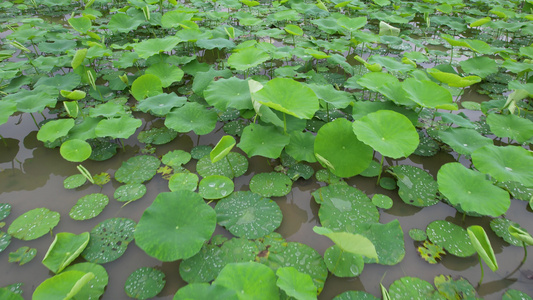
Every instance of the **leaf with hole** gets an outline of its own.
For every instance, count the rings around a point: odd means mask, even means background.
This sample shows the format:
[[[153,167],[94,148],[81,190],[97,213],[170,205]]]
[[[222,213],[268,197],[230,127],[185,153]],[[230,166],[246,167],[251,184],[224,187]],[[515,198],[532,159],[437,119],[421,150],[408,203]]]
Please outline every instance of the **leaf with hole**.
[[[127,218],[110,218],[98,224],[91,230],[89,243],[82,253],[82,257],[89,262],[102,264],[113,261],[117,259],[124,254],[129,243],[133,240],[136,223],[132,220]]]

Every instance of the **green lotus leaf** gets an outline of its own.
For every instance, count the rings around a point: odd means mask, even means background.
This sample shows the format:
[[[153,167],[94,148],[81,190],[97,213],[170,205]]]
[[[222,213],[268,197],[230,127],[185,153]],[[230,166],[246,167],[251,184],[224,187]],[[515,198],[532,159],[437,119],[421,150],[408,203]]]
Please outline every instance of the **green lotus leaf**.
[[[129,275],[125,283],[124,289],[127,295],[132,298],[139,299],[146,299],[154,297],[161,292],[164,287],[166,282],[165,278],[165,274],[161,271],[153,268],[145,267],[137,269]]]
[[[399,188],[398,194],[405,203],[419,207],[424,207],[433,205],[439,202],[437,198],[438,184],[428,172],[417,167],[406,165],[401,165],[389,168],[397,179],[397,184]]]
[[[161,19],[162,26],[165,28],[178,28],[180,27],[180,23],[184,21],[190,21],[193,16],[194,15],[190,12],[182,11],[173,10],[175,11],[169,11],[163,14],[162,18]]]
[[[266,61],[270,59],[270,55],[262,50],[252,46],[253,47],[248,47],[243,49],[239,49],[239,51],[234,53],[230,55],[226,63],[231,67],[237,70],[242,71],[255,67]]]
[[[133,183],[142,183],[151,179],[156,173],[161,163],[158,158],[153,156],[147,155],[142,155],[138,156],[135,156],[122,163],[121,167],[115,172],[115,179],[120,182],[128,184]]]
[[[122,202],[129,202],[137,200],[141,198],[145,195],[147,190],[145,185],[144,185],[140,183],[134,183],[130,184],[126,184],[121,186],[116,189],[114,193],[114,197],[117,201]]]
[[[69,91],[65,90],[61,90],[60,93],[62,96],[68,99],[73,100],[80,100],[86,97],[86,93],[82,91],[78,90]]]
[[[98,193],[94,193],[82,197],[78,201],[72,208],[69,213],[70,217],[75,220],[84,220],[91,219],[95,217],[100,214],[107,205],[109,201],[109,199],[106,195]]]
[[[522,241],[512,235],[509,231],[509,226],[513,226],[516,228],[521,228],[519,224],[508,219],[504,218],[497,218],[490,221],[490,226],[495,234],[503,239],[508,243],[519,247],[523,246]]]
[[[211,39],[200,39],[196,41],[196,45],[201,48],[211,50],[216,48],[217,49],[226,49],[230,50],[234,48],[235,48],[235,43],[232,41],[225,38],[213,38]]]
[[[434,299],[439,294],[432,285],[428,282],[419,278],[406,276],[399,279],[395,281],[390,285],[389,290],[390,299]]]
[[[226,157],[227,159],[220,160],[215,163],[212,163],[210,157],[206,155],[198,161],[196,168],[199,175],[203,177],[214,175],[220,175],[225,176],[229,178],[233,178],[238,177],[242,175],[247,171],[248,167],[248,161],[242,154],[234,152],[230,152]]]
[[[441,121],[444,123],[449,123],[457,125],[461,127],[468,128],[476,128],[475,124],[469,120],[467,116],[461,113],[462,114],[456,114],[444,112],[436,112],[435,115],[437,117],[441,117]]]
[[[161,84],[163,88],[169,87],[173,83],[181,81],[184,75],[184,73],[179,67],[162,62],[154,64],[149,67],[145,70],[145,74],[151,74],[157,76],[161,80]]]
[[[498,182],[496,185],[501,187],[508,191],[511,194],[513,198],[524,201],[530,201],[533,197],[533,187],[527,187],[520,183],[511,181],[506,181],[502,182]]]
[[[91,29],[92,25],[91,19],[90,18],[86,16],[81,16],[83,17],[72,18],[68,19],[68,23],[72,26],[72,28],[81,33],[85,33],[85,34]]]
[[[210,153],[210,158],[213,163],[215,163],[220,160],[224,158],[231,150],[235,145],[236,143],[235,139],[231,136],[223,136],[216,145]]]
[[[215,284],[211,285],[208,283],[191,283],[179,289],[174,296],[173,300],[194,300],[213,299],[217,299],[238,300],[237,291],[220,285]]]
[[[39,130],[37,137],[38,140],[44,142],[51,142],[59,138],[66,136],[71,128],[74,127],[74,119],[58,119],[56,120],[52,120],[44,124]]]
[[[379,298],[377,298],[371,294],[363,291],[347,291],[340,294],[333,298],[333,300],[379,300]]]
[[[86,116],[81,123],[77,124],[70,130],[68,138],[70,139],[74,139],[85,140],[98,138],[95,133],[95,129],[101,119],[102,118],[94,118]]]
[[[74,270],[66,271],[47,279],[36,288],[31,298],[37,300],[58,299],[70,299],[76,296],[95,276],[93,273]]]
[[[450,276],[439,275],[434,278],[434,283],[439,293],[448,299],[452,299],[460,295],[465,298],[476,299],[476,291],[474,288],[466,279],[462,278],[455,280]]]
[[[282,133],[277,127],[271,126],[265,126],[252,123],[245,127],[240,142],[237,146],[243,150],[249,157],[259,155],[270,158],[276,158],[280,156],[282,149],[290,142],[290,137]]]
[[[395,265],[402,261],[405,255],[404,235],[401,227],[399,221],[396,219],[386,224],[376,223],[368,224],[368,230],[357,232],[370,240],[374,246],[378,256],[378,260],[367,258],[369,257],[364,257],[366,263],[378,263],[384,265]]]
[[[311,277],[307,274],[303,273],[292,267],[281,267],[276,270],[276,275],[278,278],[276,283],[279,288],[285,292],[287,296],[302,300],[309,300],[316,299],[317,295],[317,289],[313,282]]]
[[[54,107],[57,102],[57,92],[55,88],[47,86],[42,86],[31,90],[27,90],[23,89],[17,93],[8,95],[3,98],[2,102],[7,102],[16,103],[16,110],[23,112],[30,113],[37,112],[41,112],[47,107]],[[7,104],[8,110],[13,106],[8,104]]]
[[[135,230],[135,236],[136,244],[149,255],[163,261],[173,261],[190,257],[199,252],[204,242],[211,237],[216,225],[216,212],[204,202],[200,195],[189,191],[180,190],[175,192],[161,193],[157,196],[153,203],[144,212]]]
[[[411,122],[415,126],[418,122],[418,114],[412,110],[396,104],[389,101],[385,102],[358,101],[353,104],[352,116],[354,120],[358,120],[370,114],[381,110],[394,111],[403,115],[407,117]]]
[[[182,190],[195,191],[197,188],[199,179],[197,175],[193,173],[177,173],[173,175],[169,178],[169,183],[168,183],[170,191],[174,192],[175,191]]]
[[[374,56],[369,57],[366,67],[372,69],[373,65],[377,65],[381,67],[385,67],[389,71],[391,71],[403,73],[411,71],[415,68],[413,64],[404,63],[393,57],[377,55],[372,55]],[[380,41],[384,41],[387,39],[396,39],[391,37],[382,37]]]
[[[474,165],[479,171],[490,175],[495,179],[499,181],[516,181],[528,187],[533,187],[533,174],[531,171],[533,168],[533,155],[530,151],[518,146],[511,146],[499,147],[491,145],[477,149],[472,155],[472,161]]]
[[[95,128],[95,132],[96,136],[100,137],[104,137],[108,136],[114,138],[121,138],[126,139],[135,133],[136,129],[142,125],[142,121],[133,117],[125,116],[120,116],[122,117],[101,120]]]
[[[324,101],[332,105],[336,108],[342,109],[353,103],[354,99],[351,94],[344,91],[337,90],[333,85],[328,85],[308,84],[308,87],[310,87],[319,99]]]
[[[56,226],[60,219],[60,215],[58,212],[52,211],[46,208],[35,208],[19,216],[13,221],[8,229],[7,233],[16,238],[23,240],[31,240],[36,239],[46,234]]]
[[[310,132],[290,132],[290,140],[289,144],[285,148],[286,152],[296,160],[299,161],[306,161],[312,163],[317,161],[314,155],[314,147],[315,135]]]
[[[50,270],[54,273],[58,274],[80,255],[89,242],[90,235],[89,232],[85,232],[78,235],[67,232],[62,232],[57,234],[44,257],[42,263]]]
[[[426,240],[428,237],[425,231],[417,228],[413,228],[409,230],[409,235],[413,240],[421,242]]]
[[[427,227],[426,230],[429,240],[435,244],[442,247],[451,254],[460,257],[467,257],[476,253],[469,238],[466,230],[450,222],[441,220],[431,222]]]
[[[122,103],[116,102],[105,102],[107,103],[100,104],[94,107],[89,109],[89,116],[94,118],[99,116],[107,118],[111,118],[115,117],[124,116],[126,115],[126,112]]]
[[[302,36],[303,35],[303,31],[299,26],[291,24],[287,24],[284,28],[284,30],[288,33],[292,35]]]
[[[342,17],[338,19],[337,20],[338,25],[350,31],[351,32],[356,30],[362,27],[367,24],[367,18],[365,17],[357,17],[353,18],[347,17]]]
[[[138,53],[139,57],[146,59],[153,55],[158,54],[161,52],[169,52],[177,45],[182,41],[180,38],[173,36],[169,36],[164,38],[159,38],[147,39],[134,45],[134,49],[136,53]]]
[[[282,213],[278,205],[271,200],[249,191],[237,191],[228,197],[223,199],[218,202],[215,208],[217,215],[217,221],[219,225],[223,226],[227,229],[234,235],[238,237],[244,237],[250,239],[254,239],[262,237],[272,232],[280,226],[282,219]]]
[[[17,106],[15,102],[5,100],[1,100],[3,101],[0,101],[0,125],[7,123],[8,120],[11,115],[17,111]]]
[[[514,300],[518,299],[525,300],[530,300],[532,299],[530,296],[523,292],[515,289],[508,289],[502,296],[502,300]]]
[[[131,32],[137,29],[139,25],[143,24],[143,19],[135,18],[124,13],[117,13],[112,15],[107,25],[108,29],[114,32],[118,32],[125,33]]]
[[[378,207],[384,209],[390,209],[393,205],[393,200],[388,196],[381,194],[375,194],[372,198],[372,204],[373,204]]]
[[[375,247],[370,240],[363,236],[359,234],[354,234],[347,232],[334,232],[327,228],[323,227],[319,227],[315,226],[313,230],[316,234],[324,235],[331,239],[340,249],[347,252],[364,256],[378,260],[378,258]]]
[[[26,246],[24,246],[11,253],[10,251],[8,261],[17,263],[21,266],[31,261],[36,256],[37,252],[38,251],[34,248],[30,248]]]
[[[80,162],[84,161],[90,157],[92,152],[92,148],[91,148],[90,144],[85,141],[77,139],[73,139],[65,142],[61,145],[60,149],[60,153],[63,158],[68,161],[75,162]]]
[[[38,43],[38,47],[40,51],[57,55],[64,53],[68,51],[76,48],[76,42],[72,40],[66,39],[57,39],[49,42],[45,41]]]
[[[217,114],[214,110],[205,108],[203,105],[193,102],[188,102],[183,106],[174,110],[168,114],[165,120],[165,126],[179,132],[187,133],[192,130],[198,135],[206,135],[215,129],[217,120]]]
[[[176,168],[186,164],[191,160],[191,154],[182,150],[172,150],[163,155],[161,159],[162,163],[169,166],[174,167]]]
[[[512,225],[511,224],[508,228],[509,233],[515,238],[521,241],[522,242],[524,247],[533,245],[533,237],[525,230],[519,227]]]
[[[498,73],[498,66],[495,60],[485,56],[480,57],[473,57],[466,60],[461,60],[459,63],[462,70],[466,73],[474,74],[484,78],[491,74]]]
[[[292,179],[291,180],[295,181],[300,177],[305,179],[305,180],[309,179],[313,176],[314,172],[314,169],[309,165],[301,163],[298,163],[288,168],[287,172],[287,176]]]
[[[486,233],[482,226],[474,225],[467,228],[468,235],[472,244],[474,249],[476,250],[478,254],[494,273],[499,268],[493,249]]]
[[[373,160],[369,163],[371,164],[362,172],[359,175],[366,177],[373,177],[380,176],[378,175],[382,172],[382,168],[379,162]]]
[[[99,299],[104,292],[108,283],[109,278],[106,269],[102,266],[98,264],[92,263],[77,263],[79,264],[72,265],[68,267],[64,270],[65,272],[70,271],[81,271],[87,273],[92,273],[96,276],[82,287],[78,292],[72,299],[78,300],[87,299]]]
[[[170,142],[177,137],[178,133],[171,129],[164,127],[159,128],[152,128],[148,130],[140,132],[137,137],[139,142],[148,144],[157,145],[161,145],[166,144]]]
[[[21,295],[17,293],[12,291],[6,287],[2,287],[4,288],[0,288],[0,297],[1,299],[10,300],[24,300],[24,299]]]
[[[12,208],[11,204],[5,203],[0,203],[0,221],[6,218],[11,212],[11,208]]]
[[[2,231],[0,231],[0,253],[6,249],[9,245],[11,242],[11,235],[8,234]]]
[[[232,77],[228,79],[223,78],[211,82],[204,91],[204,97],[208,104],[213,106],[220,110],[225,110],[229,107],[240,109],[252,109],[253,107],[249,88],[247,80],[243,80],[236,77]]]
[[[358,120],[354,121],[353,126],[353,130],[359,140],[370,146],[383,155],[397,159],[403,157],[407,157],[415,151],[419,142],[418,134],[415,128],[409,119],[403,115],[393,111],[383,110],[369,114]]]
[[[98,224],[91,230],[89,243],[81,255],[88,262],[101,264],[113,261],[117,259],[124,254],[128,245],[134,238],[134,232],[136,224],[133,220],[126,218],[110,218]]]
[[[396,84],[400,81],[394,76],[389,73],[379,72],[370,72],[365,74],[358,79],[356,83],[370,90],[379,92],[385,84]]]
[[[199,95],[203,95],[204,90],[209,86],[209,84],[217,78],[219,79],[224,78],[228,78],[232,76],[232,72],[228,69],[218,70],[212,67],[205,71],[197,71],[194,75],[194,81],[192,86],[192,90]]]
[[[453,110],[457,110],[457,105],[453,102],[453,98],[450,92],[445,88],[431,81],[423,80],[418,80],[413,78],[409,78],[402,82],[402,87],[410,99],[423,107],[432,108]]]
[[[354,277],[358,276],[362,273],[364,266],[364,261],[362,255],[358,254],[354,254],[343,250],[337,245],[333,245],[327,249],[324,254],[324,260],[329,271],[334,275],[338,277]]]
[[[319,101],[312,89],[292,79],[286,78],[275,78],[264,85],[262,89],[253,93],[254,100],[268,107],[293,116],[300,119],[311,119],[319,108]]]
[[[373,149],[358,139],[352,129],[352,124],[345,119],[341,118],[322,126],[318,132],[315,140],[314,149],[315,155],[320,163],[325,166],[334,174],[340,177],[352,177],[364,171],[369,165],[372,159],[373,153]]]
[[[179,97],[173,92],[168,94],[164,93],[146,98],[138,103],[137,106],[138,109],[144,112],[149,112],[154,115],[160,117],[166,116],[173,108],[180,107],[185,104],[187,99],[184,97]]]
[[[88,158],[95,161],[103,161],[109,159],[114,156],[117,152],[118,145],[117,144],[107,140],[94,140],[93,143],[93,149],[91,154],[92,155]]]
[[[495,186],[489,181],[485,179],[485,175],[481,173],[467,169],[459,163],[449,163],[442,166],[437,175],[437,180],[439,187],[439,191],[454,205],[460,205],[463,210],[469,212],[475,212],[484,215],[488,215],[496,217],[505,213],[510,205],[510,198],[508,193],[501,189]]]
[[[433,68],[431,68],[426,70],[430,75],[439,81],[447,84],[452,87],[458,87],[463,88],[472,85],[481,81],[481,77],[473,75],[474,76],[469,76],[463,77],[456,74],[446,72]]]
[[[199,191],[198,193],[205,199],[220,199],[229,196],[233,192],[234,188],[233,181],[229,178],[224,176],[218,175],[213,175],[205,177],[201,180],[198,186]]]
[[[223,286],[237,291],[238,299],[242,300],[263,299],[267,300],[279,298],[279,291],[276,282],[276,276],[272,270],[266,266],[255,262],[247,262],[243,263],[235,263],[229,264],[223,268],[219,275],[212,284]]]
[[[513,139],[520,143],[523,143],[533,137],[533,123],[530,119],[523,118],[513,114],[503,115],[492,113],[487,116],[486,121],[489,125],[492,132],[499,137],[505,137]]]
[[[254,175],[250,181],[250,190],[255,193],[259,194],[265,197],[279,197],[287,195],[290,191],[292,187],[292,180],[286,175],[281,173],[273,172],[268,173],[261,173]]]
[[[480,133],[473,129],[463,128],[449,128],[443,131],[438,131],[438,135],[441,140],[449,145],[455,151],[460,154],[465,155],[471,155],[475,151],[480,148],[488,145],[492,145],[493,143],[492,139],[482,136]]]
[[[146,98],[156,96],[163,93],[163,84],[161,79],[157,76],[153,74],[145,74],[135,79],[131,86],[131,93],[135,98],[136,100],[141,101]]]

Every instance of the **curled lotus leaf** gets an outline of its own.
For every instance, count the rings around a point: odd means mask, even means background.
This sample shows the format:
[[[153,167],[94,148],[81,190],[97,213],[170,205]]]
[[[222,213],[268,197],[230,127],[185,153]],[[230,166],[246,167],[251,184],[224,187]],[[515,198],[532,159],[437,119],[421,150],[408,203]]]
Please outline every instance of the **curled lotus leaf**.
[[[59,273],[80,255],[87,245],[89,241],[90,236],[89,232],[85,232],[78,235],[67,232],[63,232],[56,234],[55,238],[44,257],[42,263],[50,270],[55,273]]]
[[[84,263],[78,263],[68,267],[63,271],[81,271],[87,273],[93,273],[95,277],[89,281],[86,285],[83,286],[73,299],[84,299],[93,300],[100,299],[101,295],[105,292],[106,287],[108,283],[109,277],[105,268],[98,264],[86,262]]]
[[[82,288],[90,282],[95,276],[92,272],[86,272],[75,270],[66,271],[47,279],[36,288],[31,298],[36,300],[57,299],[69,299],[75,297],[80,292]]]

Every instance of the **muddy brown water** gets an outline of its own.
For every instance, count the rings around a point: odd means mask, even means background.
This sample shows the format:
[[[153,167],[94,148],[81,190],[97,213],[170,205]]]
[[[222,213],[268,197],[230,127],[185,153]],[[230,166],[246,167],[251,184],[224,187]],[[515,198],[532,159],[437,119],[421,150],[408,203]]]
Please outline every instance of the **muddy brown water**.
[[[147,183],[147,192],[144,197],[125,206],[113,199],[113,193],[120,184],[113,180],[102,187],[87,184],[75,190],[63,189],[63,179],[77,173],[76,164],[65,161],[60,155],[58,149],[47,149],[36,138],[37,128],[28,114],[11,116],[8,123],[0,125],[0,132],[9,146],[0,143],[0,203],[11,203],[12,212],[3,222],[7,223],[1,230],[5,231],[16,217],[34,208],[45,207],[61,213],[61,219],[53,233],[70,232],[78,234],[87,231],[106,219],[114,217],[126,217],[138,221],[144,211],[159,193],[169,191],[167,181],[157,175]],[[446,254],[439,264],[431,265],[418,256],[417,248],[420,244],[409,238],[408,231],[412,228],[424,229],[433,220],[445,220],[465,226],[476,224],[483,225],[486,229],[494,249],[500,268],[497,272],[492,272],[486,265],[483,283],[477,290],[479,296],[485,299],[500,299],[505,289],[514,288],[533,296],[533,259],[531,255],[521,269],[508,276],[520,263],[523,257],[523,248],[509,245],[492,233],[487,225],[491,218],[464,218],[454,208],[442,203],[427,208],[417,208],[403,203],[395,191],[385,190],[376,185],[376,179],[357,176],[347,180],[348,184],[363,190],[369,197],[378,192],[393,198],[394,204],[390,210],[381,210],[380,222],[387,223],[397,218],[403,228],[406,254],[402,262],[394,266],[366,264],[361,275],[355,278],[338,278],[330,274],[318,299],[330,299],[346,290],[363,290],[381,298],[379,286],[380,281],[387,288],[396,279],[406,276],[418,277],[432,283],[435,276],[442,274],[467,278],[475,287],[480,278],[480,271],[477,255],[466,258],[459,258]],[[312,198],[311,193],[322,185],[313,179],[299,180],[294,183],[292,190],[287,196],[274,198],[281,208],[284,216],[281,226],[276,230],[289,241],[297,241],[311,246],[321,254],[332,244],[330,240],[313,232],[312,227],[319,225],[318,206]],[[0,253],[0,286],[23,282],[23,298],[28,299],[39,284],[53,275],[41,262],[53,239],[52,235],[48,234],[33,241],[22,241],[13,238],[7,249]],[[156,299],[171,299],[177,290],[186,284],[179,276],[179,262],[161,262],[148,256],[132,242],[123,256],[112,262],[103,264],[109,275],[109,283],[102,299],[127,299],[123,289],[126,278],[138,267],[156,267],[166,274],[166,286]],[[81,196],[99,192],[108,195],[111,201],[100,215],[91,220],[79,221],[72,220],[67,214]],[[138,152],[143,146],[136,141],[137,134],[125,142],[125,150],[119,150],[116,156],[104,162],[83,162],[84,166],[93,174],[107,172],[112,176],[121,163]],[[180,149],[189,151],[199,143],[204,145],[215,144],[223,134],[221,130],[216,133],[199,138],[192,134],[181,134],[169,144],[158,146],[156,154],[161,155],[171,150]],[[427,158],[416,156],[401,160],[384,159],[387,165],[408,164],[420,167],[435,175],[442,164],[456,160],[451,154],[442,151],[435,156]],[[249,179],[256,173],[273,171],[273,162],[261,157],[249,158],[250,166],[248,172],[235,180],[235,190],[247,190]],[[532,212],[524,201],[513,200],[506,216],[533,233]],[[37,248],[37,256],[24,266],[8,262],[8,254],[23,246]],[[215,234],[231,235],[222,228],[217,228]],[[186,167],[193,170],[197,161],[193,160]],[[141,115],[148,122],[151,127],[151,118],[147,115]],[[74,262],[84,261],[80,258]]]

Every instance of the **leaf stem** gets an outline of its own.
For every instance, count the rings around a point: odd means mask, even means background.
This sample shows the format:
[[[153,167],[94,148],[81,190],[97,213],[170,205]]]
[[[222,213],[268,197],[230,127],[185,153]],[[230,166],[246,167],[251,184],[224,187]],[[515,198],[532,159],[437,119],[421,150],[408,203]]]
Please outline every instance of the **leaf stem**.
[[[382,175],[383,165],[384,159],[384,155],[382,154],[380,165],[380,169],[377,181],[377,183],[375,184],[379,185],[381,176]]]
[[[480,266],[481,272],[481,276],[480,280],[478,284],[478,288],[480,286],[483,280],[484,276],[484,271],[482,263],[481,257],[478,253],[478,258]]]

